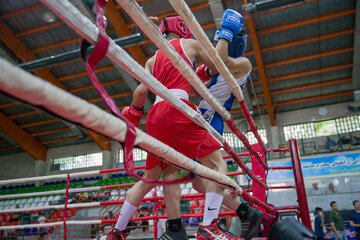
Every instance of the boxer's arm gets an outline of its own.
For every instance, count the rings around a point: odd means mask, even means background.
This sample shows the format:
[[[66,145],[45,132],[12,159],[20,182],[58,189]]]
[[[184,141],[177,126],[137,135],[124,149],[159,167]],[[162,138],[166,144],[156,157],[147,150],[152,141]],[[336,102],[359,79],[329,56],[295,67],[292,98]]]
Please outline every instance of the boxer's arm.
[[[148,96],[149,90],[147,86],[141,83],[142,84],[138,85],[134,92],[133,97],[133,103],[132,101],[133,106],[137,108],[138,109],[142,109],[145,104],[146,101]],[[151,58],[146,62],[145,66],[145,70],[151,74],[152,74],[152,72],[150,66],[152,63],[153,58]]]
[[[208,58],[206,54],[202,49],[199,41],[192,39],[184,39],[183,41],[183,45],[186,53],[192,62],[196,57],[199,61],[199,62],[205,64],[209,69],[212,75],[218,74],[216,68],[209,58]]]
[[[229,43],[227,40],[223,39],[219,39],[219,41],[217,45],[216,44],[216,49],[220,57],[228,68],[235,78],[239,78],[244,76],[248,74],[250,72],[251,68],[252,67],[250,62],[247,58],[243,57],[233,58],[228,56],[228,49]]]

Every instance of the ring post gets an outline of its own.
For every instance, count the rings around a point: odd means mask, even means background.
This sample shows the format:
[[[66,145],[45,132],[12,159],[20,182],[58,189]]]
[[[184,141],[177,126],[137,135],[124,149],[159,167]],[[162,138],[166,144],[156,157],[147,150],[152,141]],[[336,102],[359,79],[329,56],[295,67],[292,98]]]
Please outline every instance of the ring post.
[[[311,231],[312,231],[311,223],[310,220],[308,204],[306,194],[303,176],[302,172],[300,159],[297,142],[296,139],[290,139],[289,142],[289,148],[291,156],[292,165],[293,165],[294,176],[297,194],[299,206],[300,208],[300,215],[302,223]]]

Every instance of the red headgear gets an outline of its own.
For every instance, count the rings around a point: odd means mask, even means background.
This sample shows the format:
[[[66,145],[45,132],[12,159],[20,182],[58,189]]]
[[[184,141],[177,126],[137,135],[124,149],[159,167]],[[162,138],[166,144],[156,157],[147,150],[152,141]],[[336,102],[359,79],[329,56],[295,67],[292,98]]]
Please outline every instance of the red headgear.
[[[190,30],[180,16],[168,16],[164,18],[163,18],[159,25],[159,29],[163,34],[168,32],[172,32],[177,34],[182,38],[191,38],[191,34]]]

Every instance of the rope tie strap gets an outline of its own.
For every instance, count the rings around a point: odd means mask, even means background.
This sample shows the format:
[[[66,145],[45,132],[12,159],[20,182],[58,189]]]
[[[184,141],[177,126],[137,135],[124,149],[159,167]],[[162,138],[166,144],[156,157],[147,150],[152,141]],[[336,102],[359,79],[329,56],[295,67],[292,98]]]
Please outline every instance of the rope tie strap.
[[[127,126],[127,130],[124,142],[119,144],[123,145],[124,167],[128,175],[148,183],[159,184],[172,184],[185,182],[191,180],[191,174],[182,178],[170,181],[155,181],[151,179],[145,178],[137,174],[134,168],[133,152],[136,136],[136,130],[134,124],[127,119],[120,111],[113,99],[108,94],[97,78],[94,71],[97,65],[105,56],[108,50],[110,43],[110,39],[106,33],[106,26],[107,22],[105,16],[105,11],[107,0],[96,0],[95,6],[97,15],[96,18],[96,25],[99,31],[98,40],[94,49],[87,59],[86,53],[87,49],[92,45],[84,39],[81,44],[81,49],[80,54],[86,70],[95,88],[101,96],[107,106],[112,112],[115,115],[124,121]]]

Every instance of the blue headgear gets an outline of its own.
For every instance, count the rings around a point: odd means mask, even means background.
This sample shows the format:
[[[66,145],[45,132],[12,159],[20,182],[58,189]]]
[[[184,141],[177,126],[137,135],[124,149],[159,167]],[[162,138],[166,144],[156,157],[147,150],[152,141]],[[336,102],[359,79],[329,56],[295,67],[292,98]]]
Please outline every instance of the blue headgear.
[[[247,41],[247,35],[245,31],[240,31],[240,33],[233,37],[233,40],[229,43],[228,52],[228,56],[235,58],[242,56],[243,56],[244,53],[246,49]],[[218,29],[215,34],[214,39],[215,42],[217,43],[219,39],[219,34],[221,29]]]

